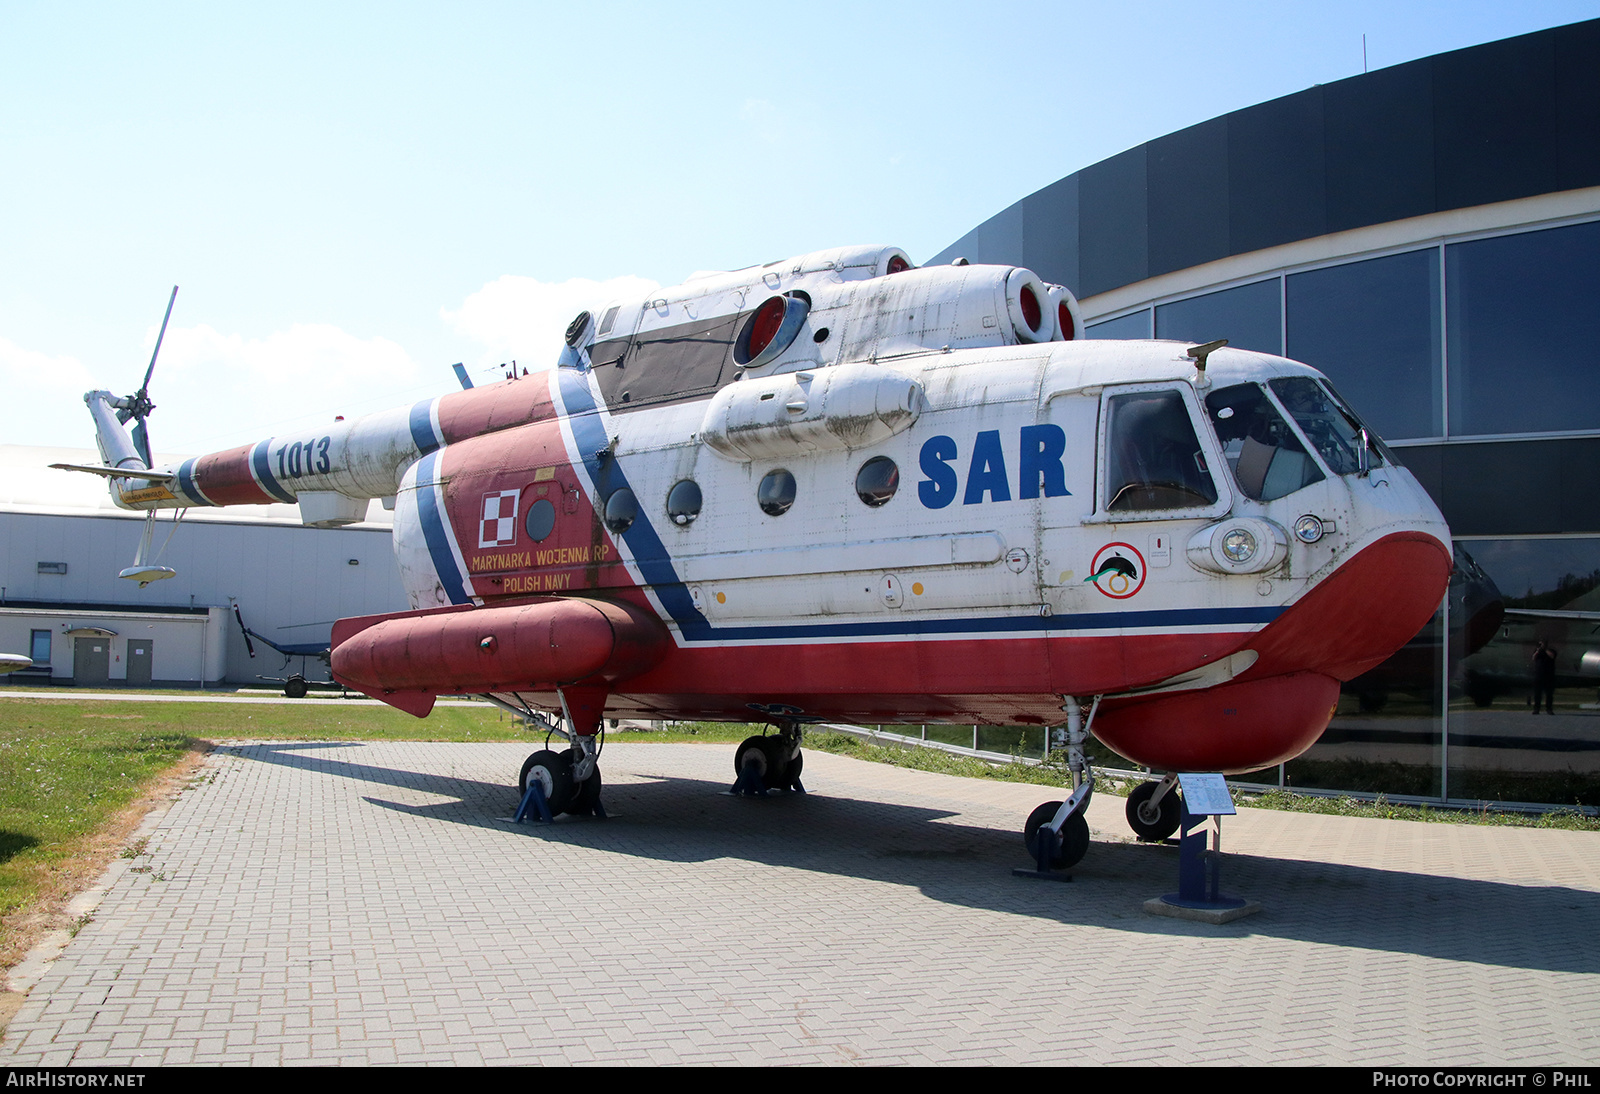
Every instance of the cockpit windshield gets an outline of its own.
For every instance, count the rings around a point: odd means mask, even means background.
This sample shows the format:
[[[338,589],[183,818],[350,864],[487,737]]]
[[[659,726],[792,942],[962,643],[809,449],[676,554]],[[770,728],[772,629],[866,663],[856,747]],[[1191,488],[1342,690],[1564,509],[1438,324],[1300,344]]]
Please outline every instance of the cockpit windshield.
[[[1253,500],[1272,501],[1325,478],[1299,439],[1260,385],[1247,383],[1218,389],[1206,397],[1206,412],[1241,491]]]
[[[1332,471],[1339,475],[1362,473],[1392,460],[1387,449],[1366,428],[1351,410],[1324,385],[1309,377],[1290,377],[1271,380],[1270,387]]]

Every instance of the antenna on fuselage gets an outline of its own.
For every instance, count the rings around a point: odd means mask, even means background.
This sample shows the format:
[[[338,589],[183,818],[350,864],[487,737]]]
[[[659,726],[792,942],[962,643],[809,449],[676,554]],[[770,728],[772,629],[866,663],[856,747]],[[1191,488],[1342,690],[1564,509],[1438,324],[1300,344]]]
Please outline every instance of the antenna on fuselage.
[[[1207,385],[1208,381],[1206,376],[1207,358],[1213,352],[1228,345],[1228,339],[1224,338],[1197,345],[1191,346],[1185,354],[1186,358],[1196,361],[1197,384],[1202,387]]]

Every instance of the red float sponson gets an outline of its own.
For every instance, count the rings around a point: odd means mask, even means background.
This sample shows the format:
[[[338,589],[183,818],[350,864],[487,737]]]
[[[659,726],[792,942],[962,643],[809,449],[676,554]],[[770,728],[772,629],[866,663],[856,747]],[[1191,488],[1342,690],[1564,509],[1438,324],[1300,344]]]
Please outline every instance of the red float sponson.
[[[439,694],[543,689],[576,684],[611,684],[652,668],[672,645],[666,628],[649,612],[633,605],[589,598],[543,598],[508,606],[482,607],[465,606],[340,620],[334,625],[331,667],[336,681],[420,717],[427,715]]]
[[[1099,712],[1093,725],[1094,735],[1119,754],[1158,771],[1219,771],[1234,774],[1257,770],[1290,760],[1310,747],[1329,724],[1339,695],[1339,681],[1319,673],[1304,672],[1224,685],[1208,689],[1171,693],[1121,705],[1111,702]]]

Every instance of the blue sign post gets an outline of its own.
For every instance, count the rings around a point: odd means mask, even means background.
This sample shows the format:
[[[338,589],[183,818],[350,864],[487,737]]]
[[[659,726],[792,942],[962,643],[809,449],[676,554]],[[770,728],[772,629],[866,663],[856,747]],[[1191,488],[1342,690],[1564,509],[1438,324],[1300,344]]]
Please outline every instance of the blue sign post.
[[[1258,903],[1223,895],[1220,890],[1221,843],[1220,838],[1220,816],[1237,814],[1222,774],[1181,773],[1178,777],[1182,795],[1179,849],[1179,892],[1146,901],[1145,910],[1150,913],[1215,923],[1224,923],[1261,910]],[[1206,818],[1212,818],[1212,847],[1207,848]]]

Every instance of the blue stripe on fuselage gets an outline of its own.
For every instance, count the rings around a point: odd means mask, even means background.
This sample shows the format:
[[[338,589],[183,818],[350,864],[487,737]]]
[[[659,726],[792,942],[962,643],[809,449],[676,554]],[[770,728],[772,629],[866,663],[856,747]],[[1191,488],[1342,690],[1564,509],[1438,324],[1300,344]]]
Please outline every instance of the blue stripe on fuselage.
[[[419,520],[434,569],[452,604],[466,604],[472,599],[467,591],[443,522],[448,518],[441,510],[438,495],[440,488],[435,480],[435,468],[439,454],[431,453],[418,461],[415,480]]]
[[[251,452],[251,465],[260,486],[270,495],[283,502],[292,504],[296,503],[296,497],[281,486],[270,471],[269,450],[271,443],[270,439],[258,443]]]
[[[686,638],[703,640],[717,637],[704,615],[695,607],[688,590],[674,570],[668,552],[641,504],[638,517],[622,536],[643,579]],[[596,407],[587,372],[558,367],[557,373],[561,397],[575,442],[595,492],[592,500],[596,509],[603,512],[606,498],[601,496],[601,483],[612,491],[629,486],[619,460],[609,455],[603,459],[596,454],[609,449],[606,427]]]
[[[199,458],[195,457],[185,461],[179,466],[177,474],[179,489],[188,499],[207,506],[214,505],[200,490],[194,478],[194,470]]]
[[[410,432],[414,443],[421,453],[428,454],[440,447],[441,441],[433,427],[432,418],[432,408],[435,400],[424,400],[414,405],[411,409],[409,419]]]

